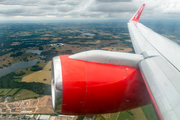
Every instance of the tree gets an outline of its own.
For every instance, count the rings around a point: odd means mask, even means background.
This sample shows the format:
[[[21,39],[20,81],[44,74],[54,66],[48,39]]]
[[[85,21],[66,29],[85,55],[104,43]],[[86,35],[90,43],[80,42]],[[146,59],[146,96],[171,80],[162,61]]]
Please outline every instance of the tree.
[[[39,50],[43,50],[43,47],[41,46],[40,45]]]

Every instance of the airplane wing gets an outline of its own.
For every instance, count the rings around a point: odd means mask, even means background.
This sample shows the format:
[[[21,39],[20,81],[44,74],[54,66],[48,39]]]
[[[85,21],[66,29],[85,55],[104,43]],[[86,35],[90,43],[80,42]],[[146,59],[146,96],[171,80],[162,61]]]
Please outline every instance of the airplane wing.
[[[138,22],[139,19],[144,7],[146,7],[144,3],[128,23],[128,26],[130,35],[134,49],[136,53],[136,54],[140,54],[143,55],[144,59],[139,62],[138,65],[141,71],[143,78],[151,99],[153,105],[157,115],[159,119],[170,120],[179,120],[180,118],[180,61],[179,63],[180,57],[180,46],[174,42],[156,33],[142,24]]]

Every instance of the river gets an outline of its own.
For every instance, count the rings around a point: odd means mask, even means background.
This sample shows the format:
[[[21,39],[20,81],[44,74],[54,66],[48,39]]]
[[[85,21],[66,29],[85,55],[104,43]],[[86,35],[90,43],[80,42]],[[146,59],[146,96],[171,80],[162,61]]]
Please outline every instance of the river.
[[[12,64],[11,66],[5,67],[2,69],[0,69],[0,77],[9,73],[17,71],[21,69],[28,68],[36,64],[39,60],[40,59],[34,59],[32,60],[31,60],[27,62],[20,62]]]

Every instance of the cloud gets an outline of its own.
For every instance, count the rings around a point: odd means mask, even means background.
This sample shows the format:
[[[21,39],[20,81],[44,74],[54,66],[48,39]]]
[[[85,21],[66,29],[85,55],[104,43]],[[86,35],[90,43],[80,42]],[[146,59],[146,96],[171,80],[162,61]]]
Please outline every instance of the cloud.
[[[59,3],[55,0],[51,0],[53,1],[49,1],[48,4],[54,6],[55,6]]]
[[[22,13],[23,13],[24,10],[22,9],[17,9],[13,10],[1,11],[0,12],[1,15],[9,16],[13,16],[18,15]]]
[[[19,8],[6,10],[0,10],[1,17],[3,15],[7,17],[18,16],[43,16],[48,15],[46,13],[46,9],[45,11],[40,9],[38,8],[40,7],[34,6],[20,6]]]
[[[131,2],[133,0],[97,0],[97,2]]]
[[[18,17],[25,18],[28,16],[42,17],[47,18],[45,17],[54,16],[52,17],[57,19],[70,18],[82,18],[80,19],[87,18],[131,18],[132,16],[143,3],[146,3],[146,6],[144,10],[141,18],[160,18],[158,17],[165,18],[171,18],[175,16],[179,16],[180,18],[180,3],[176,0],[153,0],[149,1],[145,0],[0,0],[0,17],[5,19],[9,19],[11,17]]]
[[[74,5],[78,5],[83,1],[81,0],[67,0],[63,2],[63,4]]]
[[[171,3],[169,4],[165,4],[163,5],[164,9],[162,12],[162,13],[169,14],[175,14],[180,13],[180,3],[175,4],[177,3]]]
[[[2,0],[1,2],[0,0],[0,4],[7,5],[22,5],[26,6],[37,5],[41,3],[41,1],[35,0]]]
[[[44,5],[43,6],[39,6],[39,10],[40,9],[48,11],[51,11],[56,9],[54,6]]]
[[[137,10],[138,9],[134,6],[133,6],[129,3],[115,3],[117,4],[111,3],[100,3],[102,4],[97,4],[93,6],[91,6],[89,10],[92,11],[108,12],[112,13],[115,12],[126,12],[133,11],[133,12]],[[131,7],[126,7],[129,5]]]
[[[74,8],[72,6],[66,5],[61,5],[63,6],[58,6],[57,8],[59,12],[65,12],[72,11]]]

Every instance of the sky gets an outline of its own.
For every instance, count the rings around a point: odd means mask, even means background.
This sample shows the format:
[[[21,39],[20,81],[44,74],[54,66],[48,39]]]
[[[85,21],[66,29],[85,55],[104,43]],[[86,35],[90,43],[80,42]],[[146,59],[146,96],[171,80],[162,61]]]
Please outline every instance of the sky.
[[[0,20],[50,20],[83,19],[130,19],[142,4],[145,3],[146,5],[141,17],[143,19],[179,19],[180,17],[180,1],[178,0],[0,0]]]

